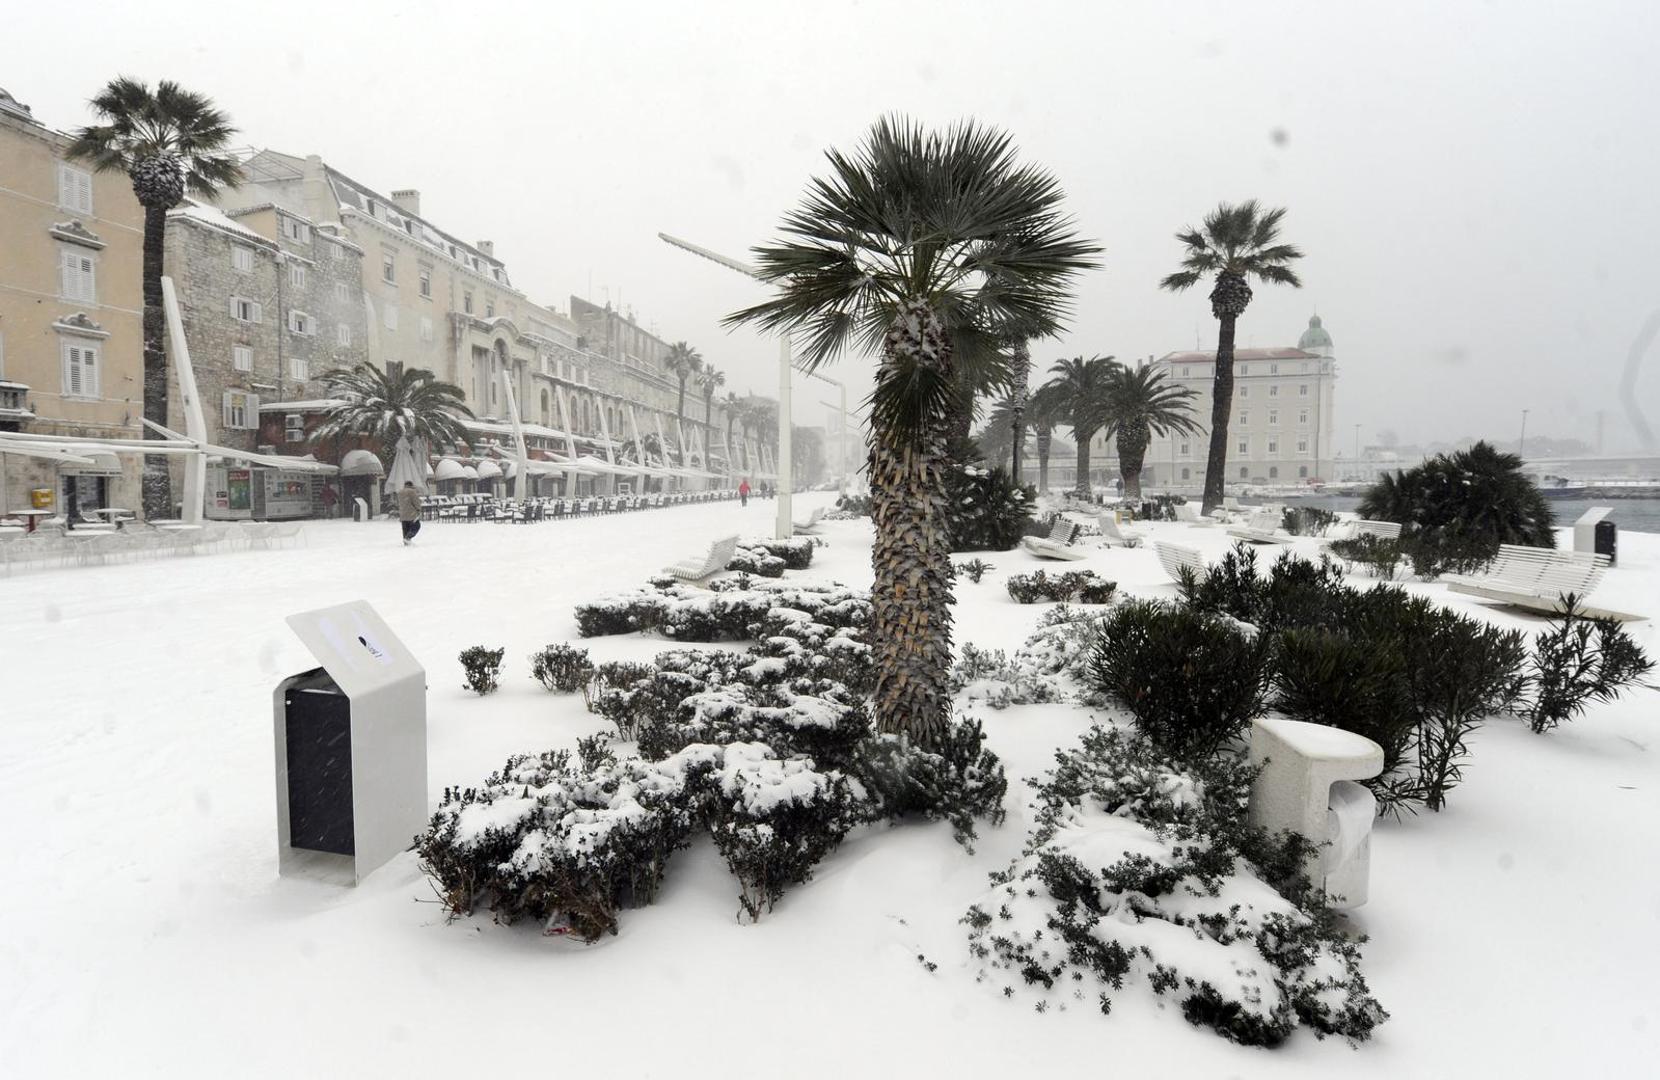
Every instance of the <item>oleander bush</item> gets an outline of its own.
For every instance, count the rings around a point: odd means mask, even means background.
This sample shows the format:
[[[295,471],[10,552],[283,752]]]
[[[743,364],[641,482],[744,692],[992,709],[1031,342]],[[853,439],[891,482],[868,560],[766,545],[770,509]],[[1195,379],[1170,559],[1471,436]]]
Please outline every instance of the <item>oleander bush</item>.
[[[594,671],[594,667],[587,650],[562,644],[551,644],[530,656],[531,675],[549,691],[575,693],[585,689]]]
[[[1006,551],[1018,545],[1036,505],[1036,491],[1029,485],[1017,484],[1005,469],[973,464],[947,466],[945,483],[946,515],[952,551]]]
[[[1387,581],[1394,580],[1403,557],[1400,540],[1363,532],[1355,536],[1337,539],[1327,545],[1331,554],[1349,566],[1360,565],[1372,576]]]
[[[1363,939],[1350,938],[1302,869],[1315,850],[1309,841],[1290,833],[1275,835],[1249,825],[1246,812],[1253,769],[1232,758],[1173,761],[1140,736],[1098,727],[1085,734],[1077,748],[1057,752],[1055,768],[1036,786],[1035,820],[1021,857],[992,878],[992,889],[965,914],[971,958],[980,963],[979,979],[999,983],[1005,996],[1036,995],[1038,1011],[1088,1005],[1109,1014],[1115,996],[1138,987],[1175,1000],[1187,1020],[1245,1045],[1278,1046],[1299,1026],[1361,1042],[1389,1016],[1371,994],[1360,967]]]
[[[997,710],[1012,705],[1065,701],[1078,697],[1090,702],[1099,698],[1088,685],[1088,663],[1092,645],[1104,618],[1100,611],[1072,608],[1063,604],[1045,612],[1037,627],[1011,659],[1003,650],[984,650],[965,642],[952,671],[952,691],[971,701],[979,701]]]
[[[1232,620],[1190,606],[1132,599],[1116,607],[1102,622],[1090,656],[1090,678],[1097,691],[1129,710],[1137,728],[1159,751],[1183,762],[1209,757],[1242,735],[1251,719],[1263,712],[1269,674],[1270,637],[1241,627]]]
[[[1020,604],[1047,602],[1098,604],[1110,604],[1117,584],[1102,578],[1090,570],[1066,571],[1052,575],[1041,569],[1031,573],[1011,575],[1005,583],[1010,597]]]
[[[1565,611],[1537,636],[1530,662],[1525,716],[1534,732],[1542,734],[1578,716],[1592,701],[1612,701],[1627,687],[1638,683],[1653,670],[1653,663],[1616,621],[1583,616],[1577,597],[1569,595]]]
[[[976,558],[956,565],[955,569],[960,575],[966,577],[974,584],[979,584],[985,573],[996,568],[982,559]]]
[[[482,696],[495,691],[499,685],[499,676],[506,648],[490,649],[478,645],[464,650],[458,656],[464,670],[464,687]]]
[[[1316,507],[1286,507],[1282,513],[1281,527],[1289,534],[1295,536],[1325,536],[1330,528],[1337,520],[1337,515],[1332,511]]]

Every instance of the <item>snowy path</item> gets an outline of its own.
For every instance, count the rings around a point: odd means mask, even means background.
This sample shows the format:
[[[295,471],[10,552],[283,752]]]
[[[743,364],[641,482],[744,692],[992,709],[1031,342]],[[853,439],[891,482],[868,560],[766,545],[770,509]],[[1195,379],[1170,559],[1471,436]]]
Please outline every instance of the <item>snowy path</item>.
[[[572,605],[695,552],[720,533],[766,534],[775,506],[752,501],[532,526],[430,526],[405,550],[391,525],[310,524],[307,548],[24,574],[0,582],[0,874],[6,885],[0,955],[0,1076],[462,1075],[491,1068],[587,1076],[998,1076],[1123,1069],[1200,1076],[1642,1075],[1660,1053],[1660,993],[1648,965],[1660,952],[1660,694],[1644,691],[1544,739],[1504,721],[1480,733],[1468,777],[1445,814],[1380,825],[1374,844],[1367,973],[1393,1020],[1362,1050],[1301,1034],[1282,1051],[1241,1050],[1126,991],[1108,1020],[1087,1005],[1045,1016],[973,979],[958,918],[1024,838],[1024,792],[1011,792],[1010,821],[967,857],[939,825],[858,834],[759,926],[737,924],[734,883],[706,843],[680,855],[656,906],[625,913],[620,936],[588,948],[476,918],[447,925],[408,854],[353,891],[276,877],[270,694],[279,677],[312,665],[281,616],[361,596],[375,605],[429,669],[430,789],[479,780],[512,752],[565,745],[604,726],[573,698],[547,695],[529,679],[525,655],[545,643],[575,639]],[[1002,578],[1039,565],[1021,553],[998,553],[984,584],[960,583],[958,641],[1015,648],[1043,610],[1009,603]],[[1034,775],[1088,720],[1069,708],[1041,706],[984,715],[1013,778]],[[1628,533],[1607,588],[1626,606],[1660,613],[1660,539]],[[832,522],[809,577],[868,583],[868,525]],[[1086,563],[1138,595],[1172,593],[1150,550],[1100,552]],[[502,692],[483,700],[461,691],[456,652],[472,643],[508,647]],[[662,640],[611,637],[586,643],[600,659],[652,656]],[[1214,555],[1226,545],[1220,531],[1157,526]],[[1660,653],[1660,631],[1650,622],[1635,631],[1651,653]],[[1482,607],[1496,621],[1539,625]]]

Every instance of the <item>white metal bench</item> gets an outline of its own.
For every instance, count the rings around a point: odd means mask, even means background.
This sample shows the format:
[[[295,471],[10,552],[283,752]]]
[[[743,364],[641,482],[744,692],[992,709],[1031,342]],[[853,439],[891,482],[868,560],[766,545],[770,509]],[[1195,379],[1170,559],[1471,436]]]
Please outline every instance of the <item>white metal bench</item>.
[[[1447,575],[1442,578],[1452,592],[1498,601],[1506,605],[1559,614],[1565,609],[1564,597],[1569,594],[1582,598],[1593,592],[1607,572],[1610,562],[1607,555],[1502,544],[1498,556],[1482,573],[1473,575]],[[1647,617],[1586,604],[1581,600],[1578,610],[1588,617],[1613,619],[1621,621],[1641,621]]]
[[[1206,518],[1200,515],[1198,507],[1192,502],[1173,505],[1175,520],[1180,523],[1202,526],[1211,526],[1217,523],[1212,519]]]
[[[1154,547],[1161,565],[1173,581],[1180,583],[1183,569],[1189,570],[1195,575],[1203,575],[1207,568],[1199,551],[1183,546],[1155,540]]]
[[[1265,506],[1254,510],[1244,525],[1226,529],[1227,534],[1253,543],[1264,544],[1289,544],[1291,539],[1275,535],[1281,519],[1281,511],[1274,507]]]
[[[1139,533],[1122,531],[1119,527],[1113,513],[1108,512],[1098,515],[1097,522],[1105,546],[1131,547],[1137,546],[1142,538]]]
[[[1064,560],[1077,560],[1086,558],[1088,553],[1076,543],[1080,525],[1062,515],[1056,515],[1048,537],[1022,537],[1021,546],[1030,553],[1040,558]]]
[[[1402,525],[1396,522],[1357,519],[1345,522],[1335,528],[1342,530],[1337,537],[1322,537],[1322,543],[1337,538],[1354,539],[1364,535],[1376,536],[1381,539],[1398,540],[1401,535]]]
[[[738,545],[738,537],[734,535],[715,540],[704,558],[700,560],[686,560],[665,568],[665,572],[680,580],[699,582],[725,569],[732,560]]]
[[[806,521],[792,521],[792,532],[800,534],[816,533],[818,525],[824,514],[824,508],[820,506],[813,509]]]

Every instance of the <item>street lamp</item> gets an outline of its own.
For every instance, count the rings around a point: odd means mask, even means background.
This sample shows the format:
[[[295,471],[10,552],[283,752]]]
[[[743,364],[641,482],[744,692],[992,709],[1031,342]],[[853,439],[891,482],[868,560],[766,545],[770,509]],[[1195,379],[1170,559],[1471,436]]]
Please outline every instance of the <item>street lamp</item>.
[[[1525,457],[1525,437],[1527,417],[1530,410],[1526,408],[1522,409],[1521,428],[1518,446],[1518,456]]]
[[[1354,456],[1355,458],[1355,478],[1358,481],[1363,479],[1360,466],[1360,437],[1361,425],[1356,423],[1355,428]]]
[[[792,500],[793,468],[791,441],[793,434],[791,402],[792,372],[791,348],[788,333],[781,334],[779,366],[779,429],[777,471],[778,496],[775,534],[777,539],[786,539],[793,534]],[[671,245],[729,268],[756,280],[764,280],[752,266],[659,231],[659,238]]]

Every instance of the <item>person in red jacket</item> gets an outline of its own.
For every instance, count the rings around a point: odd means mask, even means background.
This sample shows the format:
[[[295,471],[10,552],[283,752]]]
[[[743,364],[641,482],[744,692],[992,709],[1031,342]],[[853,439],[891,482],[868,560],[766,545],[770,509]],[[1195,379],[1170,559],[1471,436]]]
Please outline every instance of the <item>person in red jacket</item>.
[[[742,507],[746,507],[748,499],[751,489],[747,479],[743,479],[740,483],[738,490]]]

